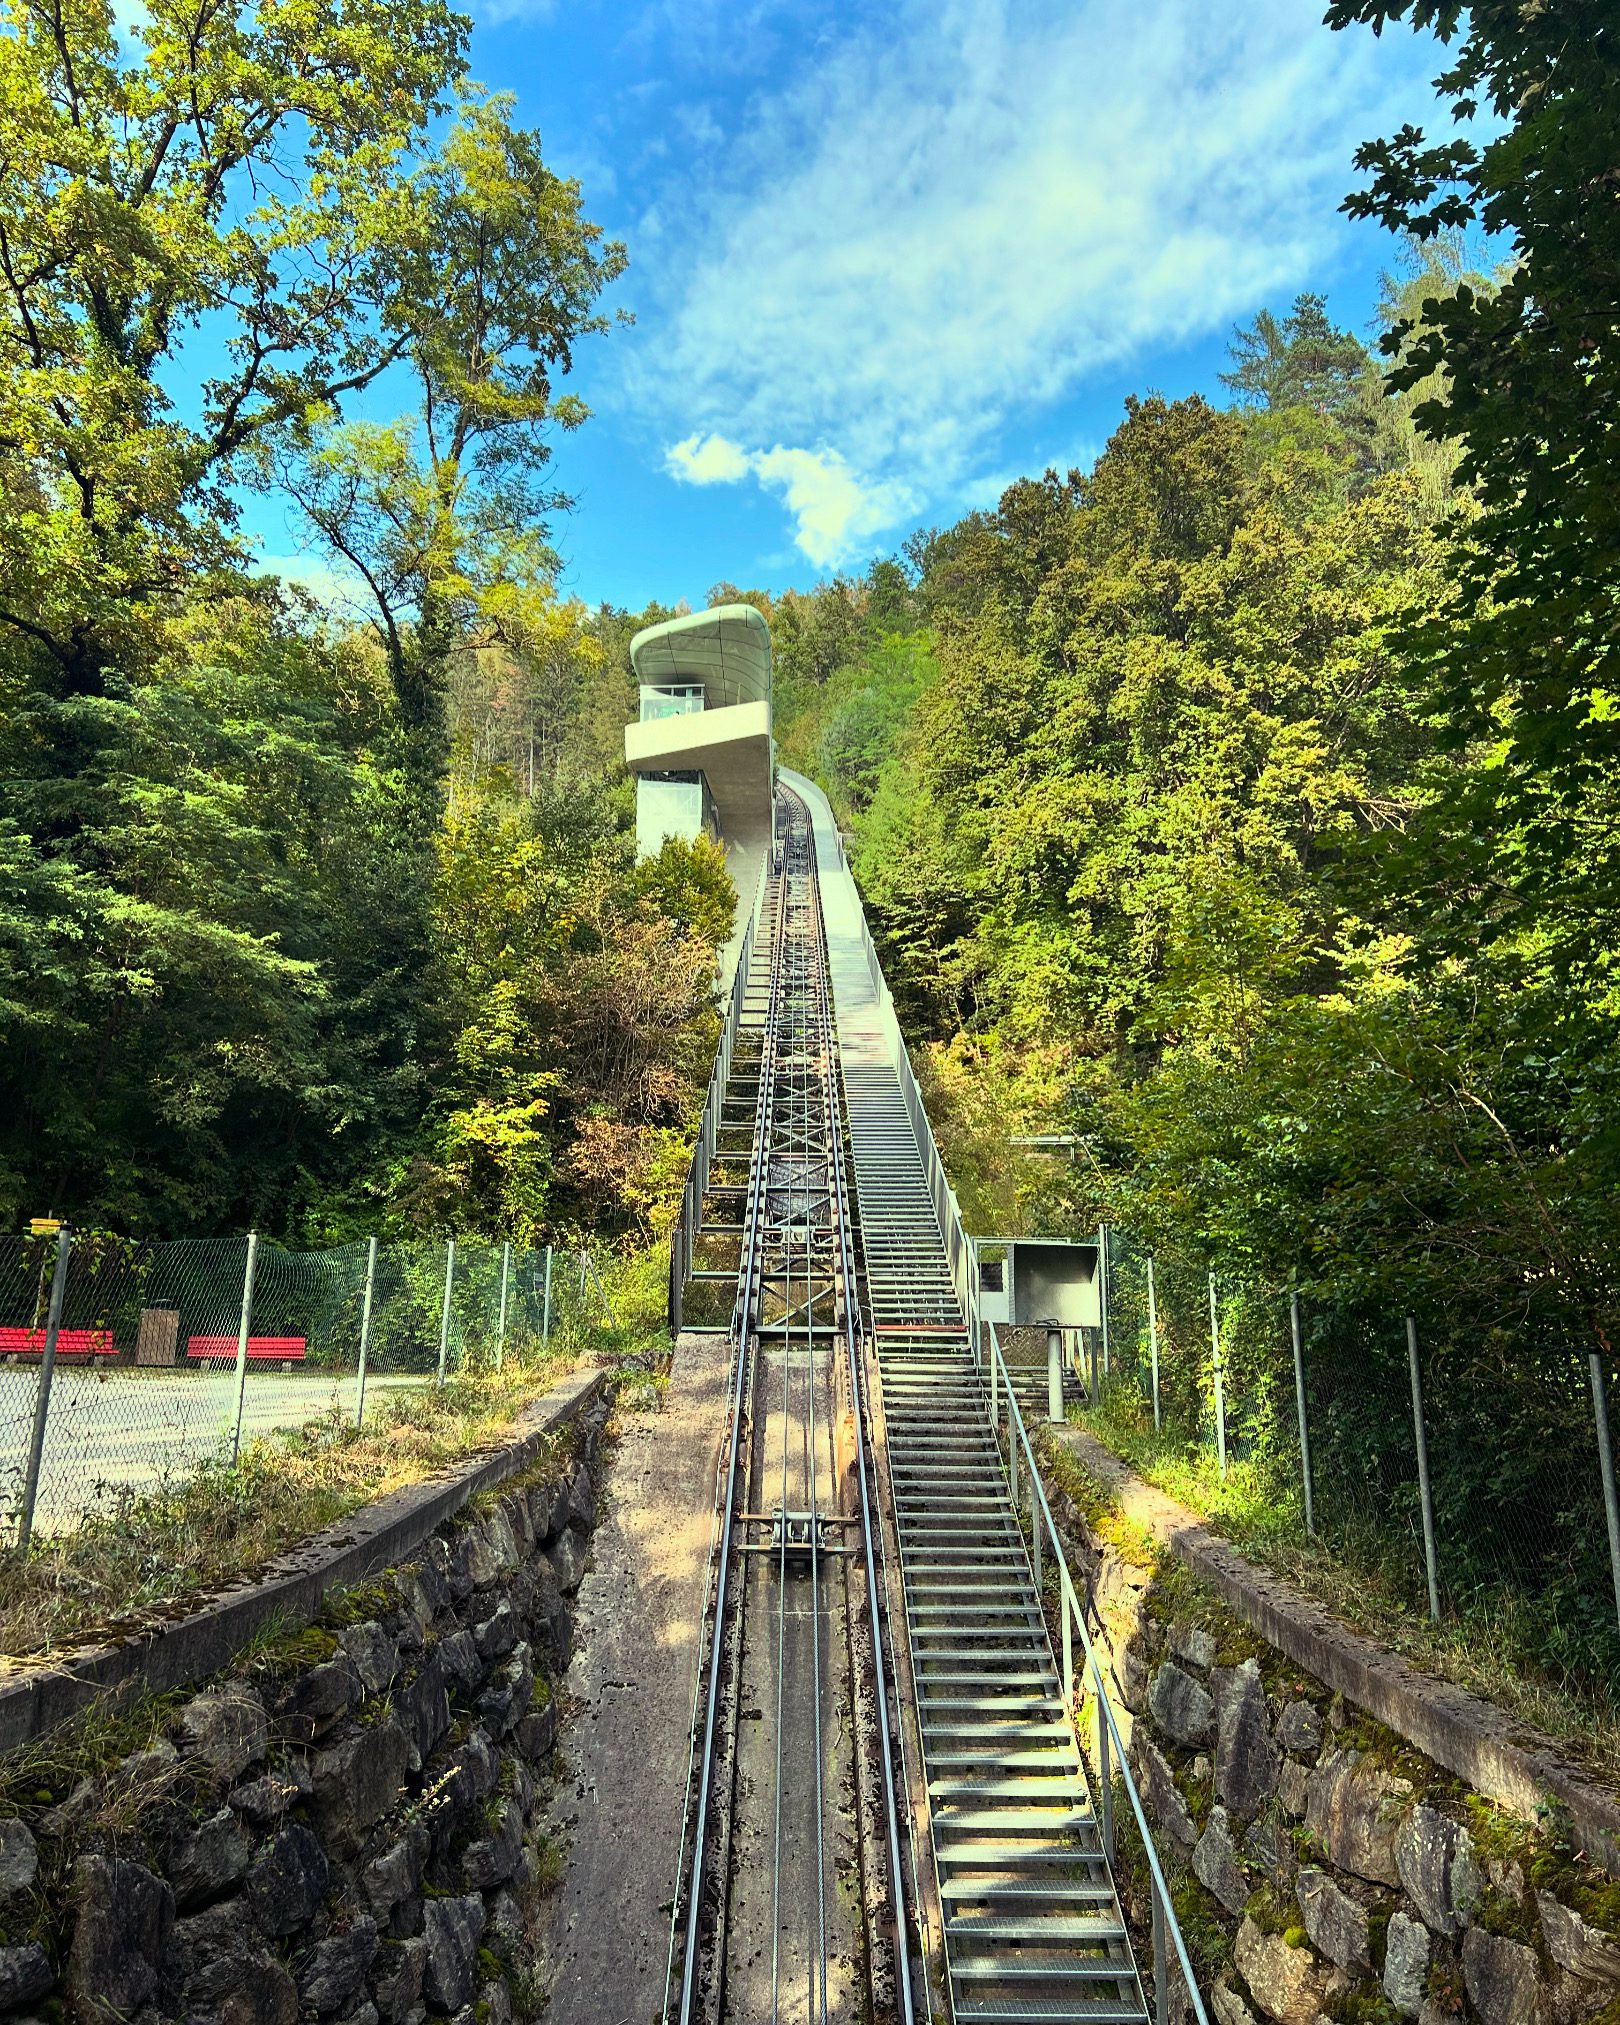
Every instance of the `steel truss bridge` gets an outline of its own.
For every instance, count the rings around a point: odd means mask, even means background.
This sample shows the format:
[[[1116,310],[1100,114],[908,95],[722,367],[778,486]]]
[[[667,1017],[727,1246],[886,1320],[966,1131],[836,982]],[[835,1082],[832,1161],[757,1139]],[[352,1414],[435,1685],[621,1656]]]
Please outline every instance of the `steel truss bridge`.
[[[809,783],[790,775],[778,792],[775,851],[738,973],[673,1253],[671,1303],[676,1326],[728,1328],[733,1347],[665,2005],[668,2021],[1033,2020],[1145,2025],[1149,2007],[1115,1887],[1109,1781],[1095,1803],[1072,1718],[1077,1701],[1067,1578],[1048,1549],[1043,1585],[1035,1491],[1025,1462],[1030,1535],[1021,1520],[1010,1401],[1007,1458],[998,1446],[995,1380],[974,1340],[971,1262],[826,801]],[[1167,2017],[1161,1894],[1154,1892],[1154,2012]],[[1055,1592],[1062,1660],[1048,1628]]]

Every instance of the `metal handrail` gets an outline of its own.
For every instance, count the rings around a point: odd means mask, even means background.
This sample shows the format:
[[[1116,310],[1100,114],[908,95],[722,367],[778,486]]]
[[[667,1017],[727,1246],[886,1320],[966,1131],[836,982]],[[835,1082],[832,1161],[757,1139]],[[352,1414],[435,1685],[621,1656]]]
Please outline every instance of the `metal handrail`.
[[[921,1156],[956,1291],[970,1325],[976,1325],[979,1307],[975,1262],[962,1225],[959,1206],[940,1157],[894,1005],[862,905],[857,910],[862,951],[873,986],[880,1018],[887,1029],[901,1093]],[[854,879],[841,833],[834,832],[841,866]]]
[[[1150,1870],[1155,2025],[1169,2025],[1166,1930],[1188,1992],[1197,2025],[1210,2025],[1141,1798],[1128,1764],[1105,1669],[1092,1640],[1043,1487],[994,1323],[987,1330],[981,1319],[977,1262],[963,1227],[957,1198],[948,1181],[862,907],[858,912],[863,952],[892,1049],[898,1079],[920,1154],[975,1357],[988,1357],[990,1419],[1000,1455],[997,1392],[1005,1389],[1008,1406],[1009,1444],[1006,1471],[1015,1512],[1019,1510],[1018,1457],[1021,1449],[1030,1488],[1032,1564],[1038,1594],[1041,1575],[1041,1533],[1043,1522],[1058,1574],[1062,1609],[1061,1636],[1066,1704],[1072,1719],[1075,1681],[1073,1633],[1079,1628],[1084,1672],[1092,1680],[1097,1708],[1098,1797],[1104,1853],[1112,1871],[1114,1864],[1113,1799],[1110,1754],[1115,1758]],[[837,847],[843,868],[850,870],[841,834]]]
[[[855,1439],[855,1470],[860,1502],[861,1541],[873,1653],[874,1684],[894,1918],[898,2012],[901,2025],[914,2025],[916,2013],[912,1987],[906,1913],[905,1875],[900,1845],[899,1806],[890,1736],[890,1697],[884,1639],[887,1614],[874,1560],[873,1539],[876,1530],[869,1492],[860,1314],[847,1178],[844,1167],[841,1077],[837,1067],[836,1027],[829,989],[822,1006],[821,1039],[825,1094],[832,1147],[831,1170],[844,1290],[843,1332],[851,1391],[851,1414]]]
[[[1084,1671],[1091,1676],[1098,1711],[1097,1769],[1104,1852],[1112,1869],[1114,1860],[1113,1813],[1110,1743],[1141,1839],[1151,1877],[1156,2019],[1163,2025],[1169,2015],[1164,1936],[1167,1928],[1198,2025],[1209,2025],[1147,1818],[1129,1764],[1114,1712],[1105,1668],[1093,1642],[1043,1486],[1034,1453],[1001,1348],[997,1323],[989,1324],[990,1418],[1000,1457],[998,1391],[1005,1390],[1010,1434],[1007,1475],[1015,1512],[1019,1509],[1017,1454],[1021,1448],[1026,1465],[1037,1590],[1040,1578],[1040,1525],[1044,1522],[1059,1580],[1066,1707],[1073,1713],[1075,1678],[1072,1630],[1078,1629],[1084,1656]]]
[[[758,882],[754,908],[745,926],[697,1138],[689,1163],[678,1216],[672,1229],[668,1313],[672,1334],[680,1333],[684,1290],[694,1252],[726,1088],[747,989],[748,977],[766,881],[763,874]]]

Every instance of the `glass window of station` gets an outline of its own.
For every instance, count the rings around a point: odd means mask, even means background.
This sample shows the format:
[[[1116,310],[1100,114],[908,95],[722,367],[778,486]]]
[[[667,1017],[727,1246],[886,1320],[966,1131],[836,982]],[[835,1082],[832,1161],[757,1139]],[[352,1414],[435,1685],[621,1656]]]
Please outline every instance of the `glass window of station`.
[[[640,722],[647,722],[700,712],[704,709],[705,693],[702,683],[640,685]]]
[[[636,834],[638,856],[655,856],[667,838],[691,839],[702,833],[719,842],[720,833],[717,810],[703,773],[696,771],[641,774],[637,785]]]

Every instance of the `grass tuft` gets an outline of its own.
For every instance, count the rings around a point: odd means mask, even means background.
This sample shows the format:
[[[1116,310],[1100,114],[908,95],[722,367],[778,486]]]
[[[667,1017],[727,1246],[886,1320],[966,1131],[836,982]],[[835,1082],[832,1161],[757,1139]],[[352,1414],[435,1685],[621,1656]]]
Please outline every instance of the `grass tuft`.
[[[359,1432],[335,1412],[245,1444],[238,1466],[218,1457],[152,1488],[129,1491],[117,1506],[89,1517],[76,1533],[36,1541],[28,1555],[0,1553],[0,1669],[35,1663],[78,1645],[129,1635],[183,1615],[212,1593],[259,1571],[288,1548],[374,1499],[507,1440],[521,1411],[578,1363],[599,1361],[615,1368],[647,1350],[645,1329],[559,1332],[546,1354],[433,1386],[389,1391]]]
[[[1214,1457],[1204,1447],[1153,1431],[1140,1399],[1130,1385],[1116,1385],[1096,1409],[1082,1408],[1070,1416],[1151,1483],[1193,1510],[1225,1538],[1353,1627],[1363,1631],[1419,1668],[1480,1695],[1523,1723],[1557,1740],[1569,1755],[1600,1780],[1620,1785],[1620,1681],[1559,1664],[1550,1652],[1545,1623],[1533,1602],[1505,1590],[1470,1596],[1435,1626],[1416,1608],[1389,1565],[1388,1541],[1338,1536],[1329,1544],[1305,1534],[1297,1486],[1279,1485],[1272,1470],[1234,1457],[1223,1480]],[[1076,1463],[1094,1498],[1108,1492]],[[1139,1546],[1128,1557],[1147,1566]]]

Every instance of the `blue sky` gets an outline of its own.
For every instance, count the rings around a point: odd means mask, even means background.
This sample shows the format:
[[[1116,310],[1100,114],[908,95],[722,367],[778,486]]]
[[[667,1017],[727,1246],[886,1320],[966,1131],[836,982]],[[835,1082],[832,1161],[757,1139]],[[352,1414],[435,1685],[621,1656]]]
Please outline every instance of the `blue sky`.
[[[594,417],[557,447],[554,473],[579,504],[555,529],[569,594],[631,606],[702,598],[718,579],[781,590],[893,550],[914,526],[948,523],[1023,472],[1092,460],[1132,391],[1222,394],[1218,380],[1232,323],[1307,288],[1325,292],[1336,320],[1366,332],[1393,242],[1339,214],[1357,143],[1407,121],[1441,126],[1429,87],[1440,52],[1412,34],[1329,33],[1318,0],[944,0],[825,5],[816,0],[474,0],[473,73],[514,95],[556,169],[582,180],[587,213],[627,244],[631,265],[612,298],[637,320],[584,348],[573,381]],[[252,502],[250,519],[270,560],[297,550],[297,536],[271,501]]]

